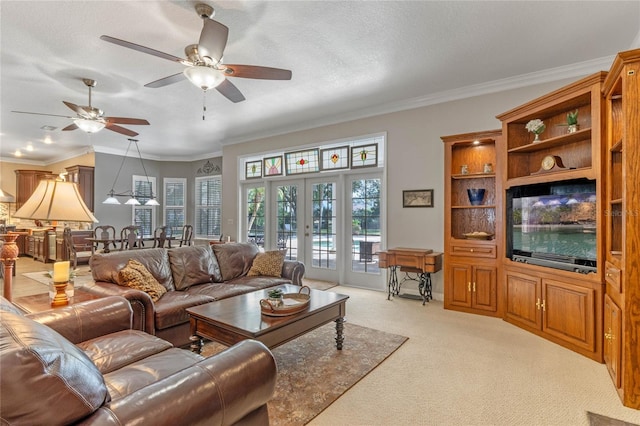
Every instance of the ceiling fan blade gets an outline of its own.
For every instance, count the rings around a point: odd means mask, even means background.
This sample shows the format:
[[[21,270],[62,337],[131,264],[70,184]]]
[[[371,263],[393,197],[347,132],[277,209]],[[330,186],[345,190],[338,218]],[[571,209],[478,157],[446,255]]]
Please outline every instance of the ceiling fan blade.
[[[218,63],[221,59],[228,40],[228,27],[214,20],[205,17],[202,31],[200,37],[198,47],[198,52],[201,57],[209,57],[214,63]]]
[[[134,137],[138,135],[139,134],[135,132],[120,126],[107,122],[106,125],[106,129],[125,135],[129,136]]]
[[[122,117],[104,117],[104,120],[108,123],[113,123],[135,125],[148,125],[150,124],[147,120],[143,119],[130,118]]]
[[[72,119],[77,117],[75,117],[67,116],[54,114],[40,113],[32,112],[16,111],[12,111],[10,112],[25,114],[38,115],[49,116],[67,118]]]
[[[71,124],[60,130],[65,131],[69,131],[78,129],[78,126],[74,123]]]
[[[138,51],[144,53],[165,59],[176,62],[183,62],[184,59],[150,48],[126,41],[105,35],[101,35],[100,39],[118,45]]]
[[[144,85],[145,87],[156,88],[164,87],[165,86],[179,82],[185,78],[184,74],[182,72],[157,80]]]
[[[231,101],[237,103],[245,100],[245,98],[236,86],[231,83],[227,78],[223,82],[216,87],[216,90]]]
[[[66,106],[75,112],[81,117],[90,118],[90,114],[83,108],[75,104],[66,101],[62,101]]]
[[[226,76],[257,79],[282,80],[290,80],[292,76],[292,72],[288,70],[276,68],[248,65],[230,65],[224,64],[226,68],[224,72]]]

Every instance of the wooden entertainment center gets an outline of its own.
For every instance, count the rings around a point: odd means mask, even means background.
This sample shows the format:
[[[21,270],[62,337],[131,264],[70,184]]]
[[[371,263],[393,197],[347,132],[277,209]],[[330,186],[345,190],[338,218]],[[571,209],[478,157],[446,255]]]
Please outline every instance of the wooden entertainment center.
[[[448,309],[497,317],[594,360],[605,363],[624,405],[640,409],[640,288],[640,198],[637,194],[640,178],[640,49],[618,54],[609,72],[596,73],[497,116],[503,129],[442,137],[445,147],[445,269],[444,307]],[[588,225],[579,223],[591,237],[589,246],[594,260],[586,266],[565,264],[512,255],[515,216],[521,212],[511,208],[513,193],[542,187],[571,186],[584,182],[593,189],[590,202],[580,201],[589,215]],[[527,128],[527,123],[537,118],[546,125],[537,142]],[[467,189],[484,189],[484,198],[478,203]],[[568,114],[577,114],[577,127],[569,127]]]

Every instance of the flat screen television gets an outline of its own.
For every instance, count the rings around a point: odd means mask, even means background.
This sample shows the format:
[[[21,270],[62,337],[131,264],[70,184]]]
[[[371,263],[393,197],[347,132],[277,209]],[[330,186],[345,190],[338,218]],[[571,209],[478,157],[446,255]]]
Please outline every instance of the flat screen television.
[[[512,187],[507,190],[506,205],[506,256],[514,261],[533,264],[587,274],[597,272],[596,217],[596,188],[595,181],[584,179]]]

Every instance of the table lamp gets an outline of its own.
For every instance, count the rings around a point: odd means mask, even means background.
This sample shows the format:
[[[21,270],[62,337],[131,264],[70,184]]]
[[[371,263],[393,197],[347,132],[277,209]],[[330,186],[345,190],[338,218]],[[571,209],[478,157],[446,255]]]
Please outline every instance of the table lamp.
[[[36,220],[83,222],[99,222],[83,201],[76,183],[53,180],[41,180],[33,193],[27,201],[14,213],[13,217]],[[13,268],[18,255],[18,248],[14,241],[19,234],[6,234],[5,240],[0,257],[4,265],[4,297],[11,301]]]

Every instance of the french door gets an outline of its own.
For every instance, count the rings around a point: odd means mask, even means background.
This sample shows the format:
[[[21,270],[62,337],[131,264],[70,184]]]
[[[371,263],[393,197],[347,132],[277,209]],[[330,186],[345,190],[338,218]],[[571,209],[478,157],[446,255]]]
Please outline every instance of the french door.
[[[287,249],[287,259],[305,262],[305,277],[368,288],[383,289],[385,274],[381,273],[377,261],[384,231],[382,216],[381,178],[379,173],[366,175],[337,175],[299,179],[277,180],[244,185],[245,202],[244,213],[247,220],[244,231],[247,241],[253,241],[268,250]]]

